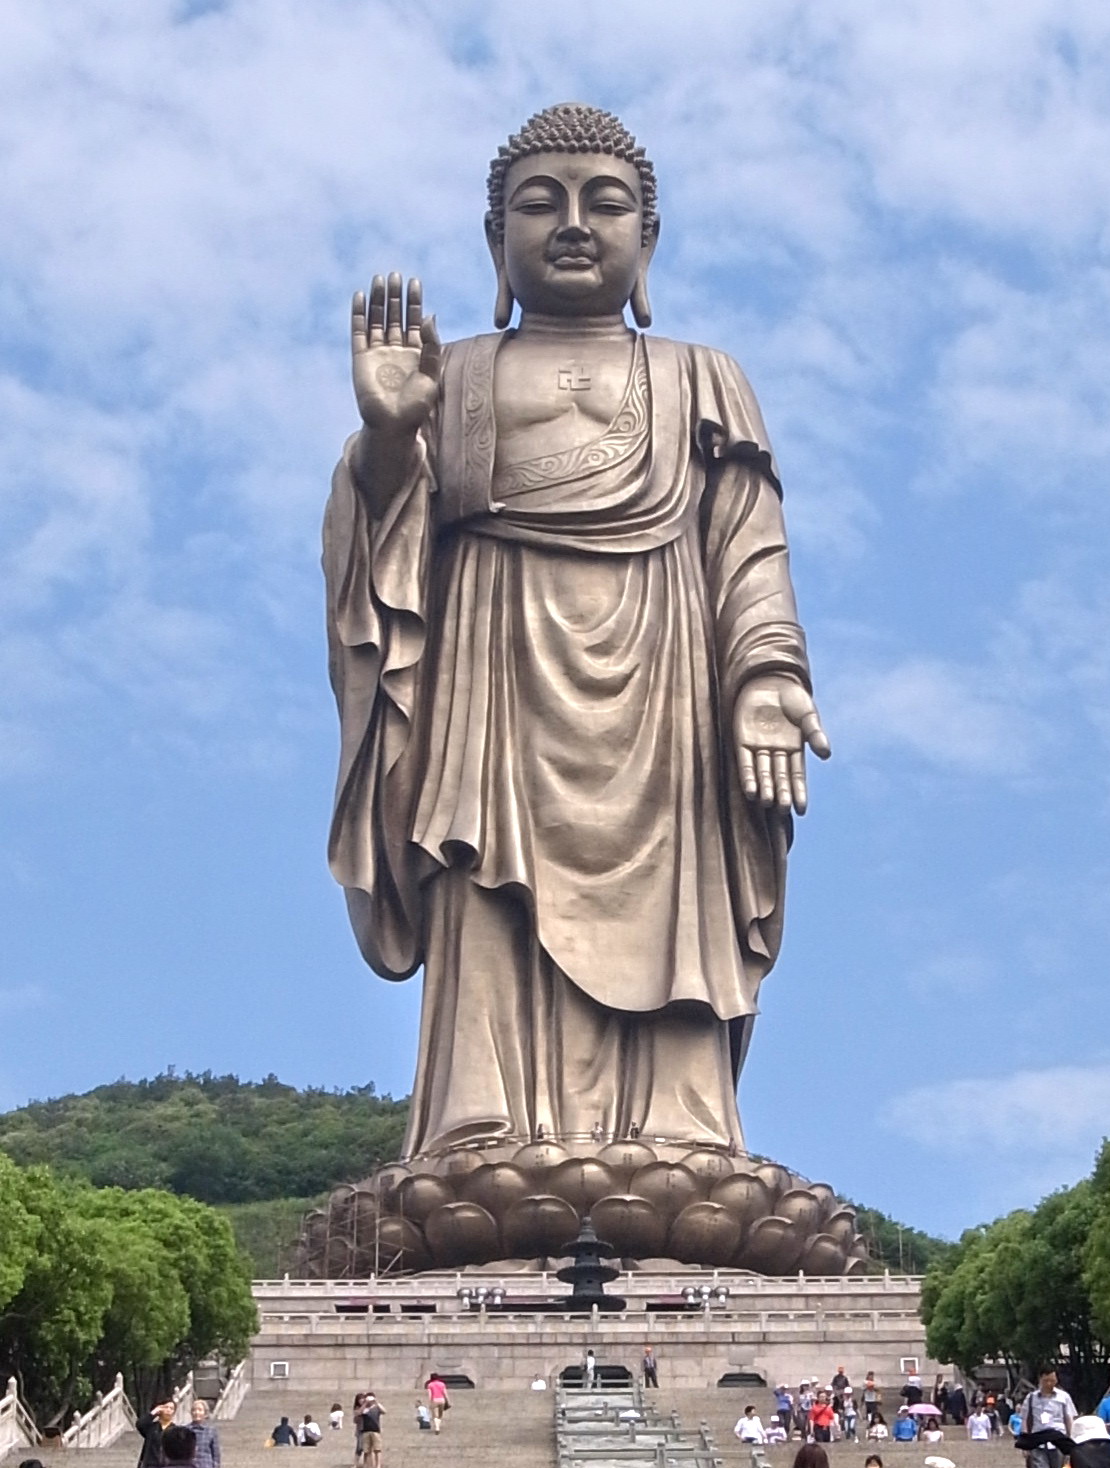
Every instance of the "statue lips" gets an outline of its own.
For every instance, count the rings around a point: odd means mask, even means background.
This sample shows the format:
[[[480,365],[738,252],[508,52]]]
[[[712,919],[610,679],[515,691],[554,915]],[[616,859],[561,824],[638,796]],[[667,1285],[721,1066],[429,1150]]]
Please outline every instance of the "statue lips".
[[[594,251],[580,248],[564,247],[548,252],[547,261],[557,269],[566,270],[583,271],[591,269],[598,262]]]

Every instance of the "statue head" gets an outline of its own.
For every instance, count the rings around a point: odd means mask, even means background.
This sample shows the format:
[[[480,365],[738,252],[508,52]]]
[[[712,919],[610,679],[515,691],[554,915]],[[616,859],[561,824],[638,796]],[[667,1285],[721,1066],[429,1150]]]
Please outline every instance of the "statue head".
[[[567,102],[537,113],[500,150],[490,166],[486,233],[498,276],[496,325],[507,326],[515,298],[525,310],[570,317],[616,314],[630,302],[638,325],[647,327],[651,320],[645,278],[658,235],[655,173],[643,150],[613,114],[581,104]]]

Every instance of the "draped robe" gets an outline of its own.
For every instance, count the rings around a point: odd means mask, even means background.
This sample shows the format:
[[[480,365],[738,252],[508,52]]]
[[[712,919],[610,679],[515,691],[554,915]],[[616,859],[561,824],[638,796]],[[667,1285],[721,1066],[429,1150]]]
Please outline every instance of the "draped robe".
[[[738,366],[720,352],[640,335],[623,401],[611,424],[587,446],[514,464],[497,457],[493,370],[503,333],[447,346],[438,405],[415,442],[400,489],[378,518],[353,480],[349,444],[334,476],[324,530],[331,677],[341,717],[340,773],[328,854],[365,960],[382,976],[399,980],[425,966],[420,1048],[405,1154],[413,1157],[480,1140],[636,1134],[743,1146],[734,1093],[762,981],[780,947],[789,816],[748,801],[741,793],[732,726],[736,695],[749,678],[773,671],[810,682],[789,576],[778,479],[758,407]]]

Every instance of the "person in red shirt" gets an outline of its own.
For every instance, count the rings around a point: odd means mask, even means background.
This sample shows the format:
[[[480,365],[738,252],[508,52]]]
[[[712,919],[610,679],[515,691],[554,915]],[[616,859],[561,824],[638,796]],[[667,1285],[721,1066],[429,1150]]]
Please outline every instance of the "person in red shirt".
[[[810,1433],[814,1441],[820,1443],[827,1443],[831,1441],[831,1430],[835,1417],[835,1411],[829,1400],[828,1392],[823,1389],[818,1391],[816,1401],[809,1414],[809,1425]]]

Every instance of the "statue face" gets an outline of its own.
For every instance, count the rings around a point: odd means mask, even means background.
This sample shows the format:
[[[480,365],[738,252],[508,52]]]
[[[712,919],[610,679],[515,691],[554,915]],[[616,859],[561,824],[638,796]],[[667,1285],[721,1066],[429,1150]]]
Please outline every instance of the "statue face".
[[[515,161],[507,172],[505,187],[504,263],[511,289],[523,310],[562,316],[612,315],[621,312],[628,302],[639,271],[647,266],[653,246],[642,245],[642,201],[639,177],[633,164],[604,154],[565,154],[550,151]]]

